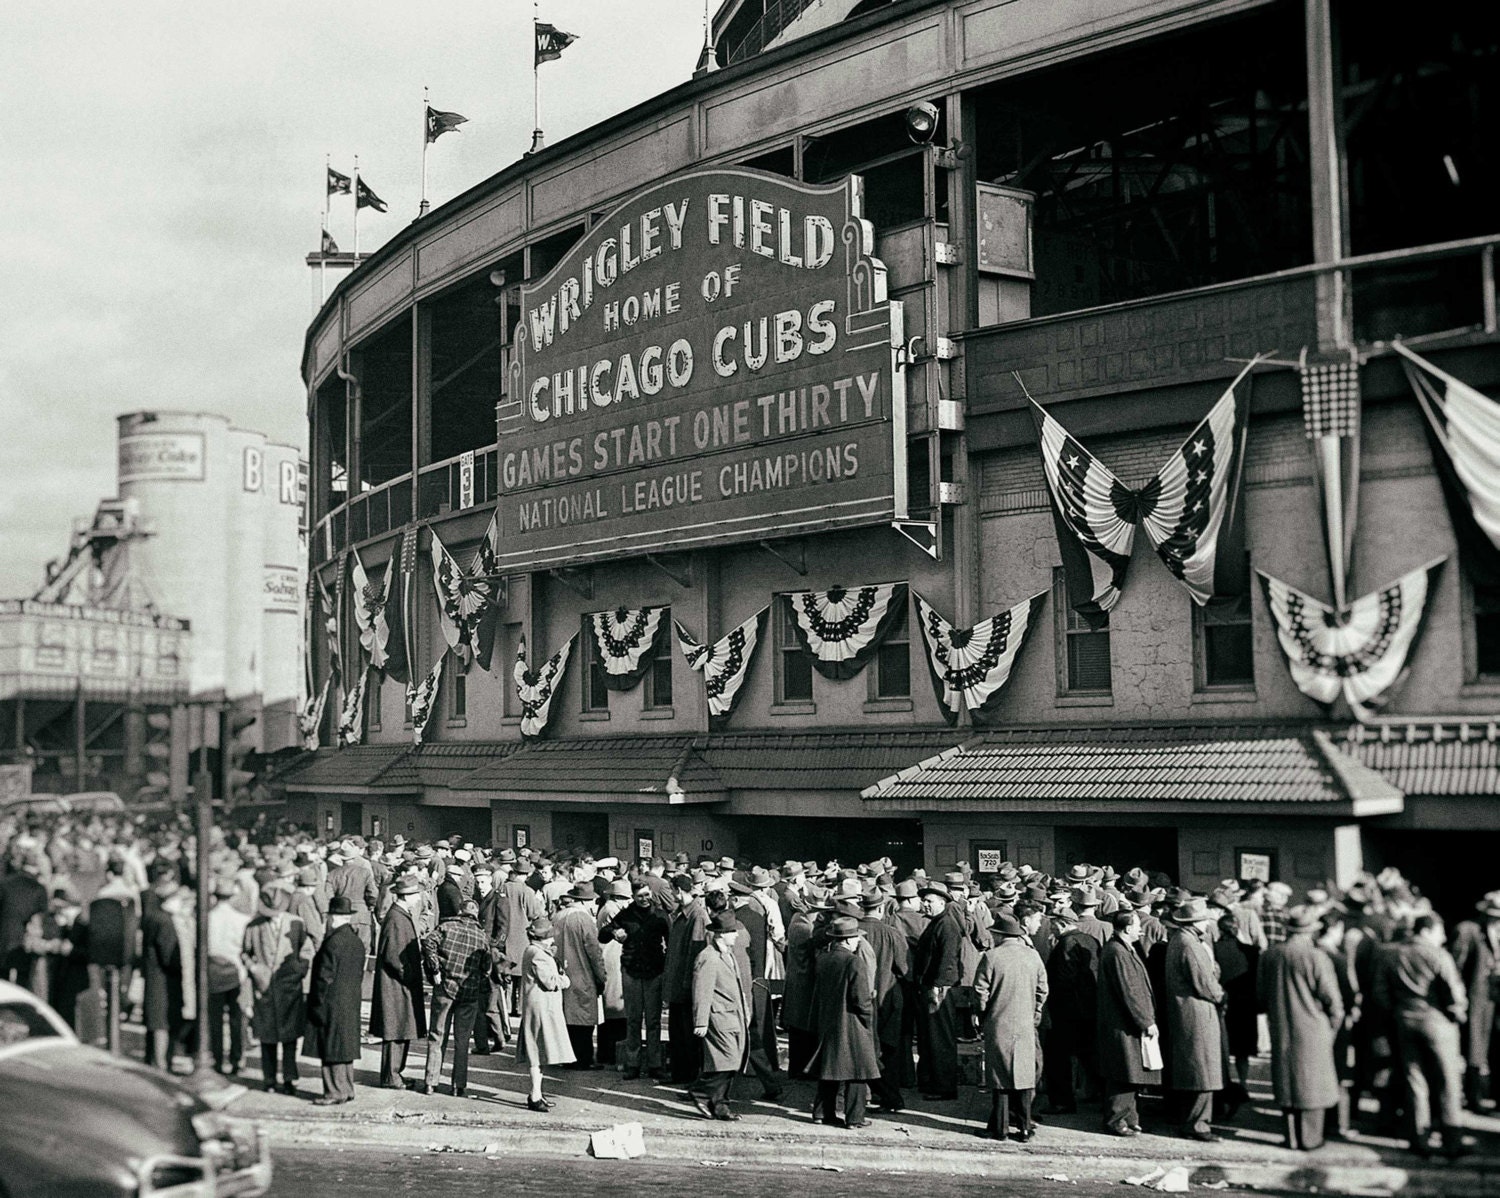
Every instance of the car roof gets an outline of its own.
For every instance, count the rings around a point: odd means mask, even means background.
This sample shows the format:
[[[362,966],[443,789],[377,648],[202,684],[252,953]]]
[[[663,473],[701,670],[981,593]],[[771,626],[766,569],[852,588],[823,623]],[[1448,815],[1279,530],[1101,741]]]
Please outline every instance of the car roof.
[[[63,1019],[50,1006],[26,989],[15,984],[0,980],[0,1004],[22,1004],[36,1008],[53,1027],[60,1039],[76,1043],[76,1036]],[[17,1044],[0,1048],[0,1058],[25,1050],[28,1046],[47,1041],[23,1040]]]

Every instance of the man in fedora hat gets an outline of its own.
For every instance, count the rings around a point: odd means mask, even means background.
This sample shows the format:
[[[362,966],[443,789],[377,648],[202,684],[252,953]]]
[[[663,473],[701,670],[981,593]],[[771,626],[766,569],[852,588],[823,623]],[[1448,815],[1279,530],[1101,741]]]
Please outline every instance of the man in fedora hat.
[[[1344,1004],[1332,961],[1313,941],[1321,922],[1317,909],[1300,907],[1288,912],[1286,941],[1269,946],[1259,966],[1258,994],[1268,1020],[1272,1054],[1271,1070],[1274,1097],[1284,1116],[1288,1147],[1314,1150],[1324,1143],[1325,1111],[1339,1105],[1341,1089],[1334,1056],[1335,1039],[1344,1018]]]
[[[883,893],[876,891],[862,898],[862,917],[859,922],[860,933],[874,954],[874,972],[876,1036],[880,1059],[879,1079],[871,1079],[871,1088],[880,1107],[887,1112],[899,1112],[904,1106],[901,1090],[902,1033],[904,1008],[902,984],[910,972],[910,954],[905,934],[886,920],[887,899]]]
[[[671,1080],[680,1083],[690,1082],[699,1075],[702,1053],[701,1038],[695,1036],[693,1004],[694,963],[707,944],[709,914],[690,877],[679,873],[671,879],[677,904],[669,919],[667,952],[663,980],[664,998],[668,1006],[668,1045]]]
[[[392,885],[393,900],[382,925],[377,955],[372,999],[370,1033],[382,1041],[380,1086],[392,1089],[405,1089],[404,1070],[411,1040],[426,1036],[426,1012],[421,951],[413,905],[421,896],[421,884],[410,872],[399,877]]]
[[[975,990],[985,1051],[986,1080],[991,1091],[991,1111],[984,1135],[1004,1141],[1013,1113],[1019,1126],[1019,1139],[1024,1142],[1034,1138],[1032,1106],[1039,1069],[1038,1033],[1049,992],[1046,970],[1025,929],[1012,912],[997,914],[993,927],[995,944],[983,954],[976,972]]]
[[[1159,1068],[1148,1068],[1145,1053],[1148,1042],[1160,1052],[1155,1003],[1144,960],[1136,950],[1142,926],[1138,910],[1127,900],[1111,919],[1115,932],[1100,957],[1097,1022],[1099,1063],[1104,1092],[1103,1130],[1117,1136],[1128,1137],[1140,1134],[1141,1126],[1135,1093],[1142,1086],[1159,1086],[1162,1077]]]
[[[1070,907],[1075,916],[1078,929],[1095,940],[1097,947],[1102,948],[1112,934],[1112,927],[1099,918],[1101,899],[1100,892],[1094,885],[1074,885],[1069,892]]]
[[[955,992],[962,978],[962,947],[968,932],[945,883],[929,882],[918,890],[922,908],[930,920],[915,949],[913,970],[917,1001],[916,1029],[919,1058],[916,1078],[924,1096],[937,1102],[957,1099],[958,1077],[957,1045],[958,1017]]]
[[[694,956],[690,984],[691,1031],[701,1049],[699,1077],[688,1086],[688,1095],[695,1108],[706,1117],[724,1121],[736,1121],[739,1117],[729,1105],[730,1089],[735,1074],[743,1067],[748,1046],[749,1004],[744,988],[744,979],[733,949],[741,928],[731,911],[719,911],[705,924],[708,945]]]
[[[1500,980],[1500,891],[1491,891],[1475,905],[1480,919],[1462,921],[1454,930],[1452,956],[1465,985],[1469,1004],[1469,1018],[1463,1027],[1461,1037],[1465,1063],[1465,1094],[1470,1109],[1477,1111],[1493,1104],[1500,1094],[1495,1092],[1495,1078],[1500,1072],[1500,1035],[1495,1028],[1500,1014],[1495,997]]]
[[[557,909],[552,918],[558,963],[570,982],[563,996],[564,1018],[576,1060],[563,1068],[586,1071],[596,1068],[594,1041],[595,1029],[600,1021],[599,1000],[605,989],[607,979],[593,906],[595,894],[591,884],[580,882],[557,899]]]
[[[365,956],[364,946],[350,925],[355,909],[346,895],[335,895],[330,902],[327,933],[313,960],[307,1006],[306,1051],[320,1059],[324,1094],[313,1100],[315,1105],[338,1105],[354,1100],[354,1063],[361,1053],[360,1012]]]
[[[826,931],[827,949],[816,959],[813,998],[813,1019],[815,1026],[816,1046],[809,1071],[818,1081],[813,1116],[826,1125],[859,1128],[867,1126],[866,1113],[870,1081],[881,1074],[875,1033],[874,980],[864,956],[857,951],[862,937],[857,920],[841,915],[831,920]],[[841,1086],[844,1100],[844,1116],[841,1124],[836,1111]]]
[[[1178,1097],[1184,1132],[1188,1137],[1205,1142],[1217,1141],[1210,1124],[1213,1095],[1224,1087],[1222,1023],[1220,1009],[1224,996],[1213,957],[1205,940],[1219,915],[1201,898],[1194,898],[1176,908],[1168,918],[1171,930],[1166,949],[1164,977],[1170,1033],[1171,1084]]]
[[[1048,1021],[1045,1048],[1048,1110],[1059,1113],[1076,1112],[1075,1060],[1088,1098],[1097,1087],[1097,991],[1100,947],[1095,938],[1074,922],[1072,909],[1054,918],[1054,941],[1046,963],[1049,990]]]

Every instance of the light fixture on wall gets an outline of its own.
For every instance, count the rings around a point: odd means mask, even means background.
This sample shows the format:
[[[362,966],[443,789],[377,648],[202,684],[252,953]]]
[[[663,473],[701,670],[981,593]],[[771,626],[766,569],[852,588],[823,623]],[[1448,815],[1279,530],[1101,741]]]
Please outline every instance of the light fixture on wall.
[[[923,145],[931,143],[936,133],[939,120],[939,111],[935,105],[924,101],[910,106],[905,113],[905,123],[908,136],[913,143]]]

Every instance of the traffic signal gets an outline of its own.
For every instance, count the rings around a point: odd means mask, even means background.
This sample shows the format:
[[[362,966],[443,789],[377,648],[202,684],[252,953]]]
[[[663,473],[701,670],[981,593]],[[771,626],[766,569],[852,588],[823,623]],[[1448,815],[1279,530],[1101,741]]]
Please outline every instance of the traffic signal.
[[[170,709],[157,709],[147,713],[145,717],[145,739],[142,749],[145,760],[145,768],[143,792],[149,792],[150,797],[167,797],[171,788],[171,766],[173,721]],[[143,793],[137,797],[148,797]]]
[[[226,810],[252,800],[251,789],[256,780],[256,772],[251,768],[252,756],[258,753],[258,712],[241,708],[229,707],[220,711],[220,758],[221,774],[219,794]]]

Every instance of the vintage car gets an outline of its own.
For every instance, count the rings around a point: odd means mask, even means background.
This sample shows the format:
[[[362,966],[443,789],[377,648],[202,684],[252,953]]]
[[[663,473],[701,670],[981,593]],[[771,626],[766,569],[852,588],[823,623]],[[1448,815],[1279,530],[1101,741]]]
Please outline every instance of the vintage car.
[[[265,1137],[251,1122],[229,1118],[169,1075],[82,1044],[52,1009],[21,987],[0,982],[0,1198],[126,1196],[133,1198],[202,1198],[263,1194],[270,1186],[272,1169]]]

